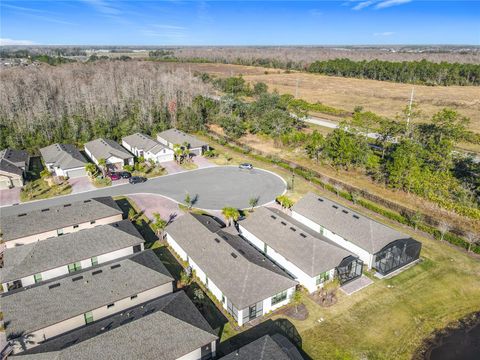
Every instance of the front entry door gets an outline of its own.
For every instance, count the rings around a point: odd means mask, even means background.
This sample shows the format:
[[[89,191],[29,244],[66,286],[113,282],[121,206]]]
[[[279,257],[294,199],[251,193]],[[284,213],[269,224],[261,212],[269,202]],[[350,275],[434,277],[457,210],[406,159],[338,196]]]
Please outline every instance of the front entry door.
[[[249,307],[249,320],[255,319],[257,317],[256,304]]]

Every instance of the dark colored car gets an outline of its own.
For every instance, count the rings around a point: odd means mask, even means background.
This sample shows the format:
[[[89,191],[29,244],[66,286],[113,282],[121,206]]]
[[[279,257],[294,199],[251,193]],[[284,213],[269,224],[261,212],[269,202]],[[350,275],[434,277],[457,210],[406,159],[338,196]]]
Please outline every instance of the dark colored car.
[[[253,169],[253,165],[249,163],[243,163],[239,165],[239,168],[242,169]]]
[[[124,179],[128,179],[132,177],[130,176],[132,176],[130,172],[126,171],[121,171],[123,172],[119,172],[120,177]]]
[[[129,183],[132,184],[142,183],[146,181],[147,179],[143,177],[135,176],[133,176],[129,178]]]
[[[112,181],[119,180],[121,177],[118,173],[114,172],[110,173],[109,172],[108,176]]]

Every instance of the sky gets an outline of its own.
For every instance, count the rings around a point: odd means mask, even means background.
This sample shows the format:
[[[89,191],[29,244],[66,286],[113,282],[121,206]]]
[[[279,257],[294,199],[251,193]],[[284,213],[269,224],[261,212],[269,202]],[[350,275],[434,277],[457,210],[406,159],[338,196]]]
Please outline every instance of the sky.
[[[322,45],[439,44],[480,45],[480,1],[372,0],[312,1],[209,1],[75,0],[64,1],[50,0],[22,1],[0,0],[0,45],[28,44],[59,45]]]

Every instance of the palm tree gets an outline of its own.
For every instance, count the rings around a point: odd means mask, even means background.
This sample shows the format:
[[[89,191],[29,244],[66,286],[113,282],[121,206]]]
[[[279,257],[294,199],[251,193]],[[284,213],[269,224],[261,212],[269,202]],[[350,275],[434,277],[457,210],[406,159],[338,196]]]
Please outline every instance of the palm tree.
[[[154,218],[154,223],[153,221],[152,226],[157,235],[161,239],[165,238],[163,233],[168,223],[166,220],[162,219],[159,213],[155,213],[153,214]]]
[[[106,172],[106,160],[104,158],[100,158],[102,159],[99,159],[98,164],[101,168],[102,172],[102,175],[105,176]]]
[[[276,201],[281,205],[282,209],[290,209],[294,204],[293,200],[292,200],[285,195],[281,195],[276,198]]]
[[[181,145],[177,144],[174,144],[173,148],[175,159],[176,162],[181,163],[181,162],[183,155],[183,151]]]
[[[97,173],[97,169],[94,163],[88,163],[85,165],[85,169],[87,173],[88,173],[90,177],[95,177],[96,171]]]
[[[182,146],[182,155],[184,159],[190,160],[190,144],[188,142],[184,142]]]
[[[227,223],[227,226],[230,226],[232,222],[232,219],[235,223],[240,218],[240,214],[239,212],[236,208],[230,207],[224,207],[222,210],[222,214],[224,217]]]
[[[253,197],[249,199],[249,203],[250,207],[251,207],[250,212],[253,212],[253,209],[258,205],[259,199],[258,197]]]

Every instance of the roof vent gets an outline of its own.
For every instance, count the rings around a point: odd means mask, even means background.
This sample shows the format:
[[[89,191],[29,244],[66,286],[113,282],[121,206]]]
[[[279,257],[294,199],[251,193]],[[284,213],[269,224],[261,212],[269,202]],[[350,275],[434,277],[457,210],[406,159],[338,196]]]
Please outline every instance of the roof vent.
[[[301,237],[306,238],[307,237],[304,233],[300,233],[300,235]]]
[[[79,276],[72,278],[72,282],[77,281],[83,279],[83,276]]]
[[[290,227],[290,231],[291,230],[295,232],[297,230],[293,227]]]
[[[21,213],[23,214],[18,214],[18,217],[22,217],[28,215],[25,213]]]
[[[115,227],[119,227],[119,224],[118,223],[114,223],[113,226]]]
[[[240,254],[245,255],[245,252],[241,249],[237,249],[237,250]]]
[[[338,209],[338,206],[336,205],[332,205],[333,208]]]
[[[63,207],[67,207],[71,206],[71,204],[64,204]]]
[[[348,211],[346,210],[342,210],[343,213],[348,214]]]
[[[51,285],[47,288],[52,289],[60,286],[60,283],[56,283]]]
[[[95,270],[97,271],[93,271],[92,274],[92,275],[96,275],[101,273],[104,271],[100,270]]]
[[[218,238],[214,238],[214,240],[218,243],[220,243],[220,240]]]
[[[359,216],[354,214],[353,217],[357,219],[359,219]]]
[[[88,203],[91,202],[91,199],[87,199],[89,200],[84,200],[84,203]]]
[[[41,212],[46,212],[50,210],[49,208],[44,208],[46,209],[42,209]]]
[[[283,221],[281,221],[281,224],[285,226],[288,225]]]
[[[321,202],[325,201],[321,198],[316,199]]]
[[[276,219],[276,216],[272,215],[271,216],[272,219]]]
[[[116,264],[114,265],[113,265],[109,268],[114,269],[121,267],[121,264]]]
[[[233,258],[237,258],[237,255],[236,254],[232,252],[231,255]]]

